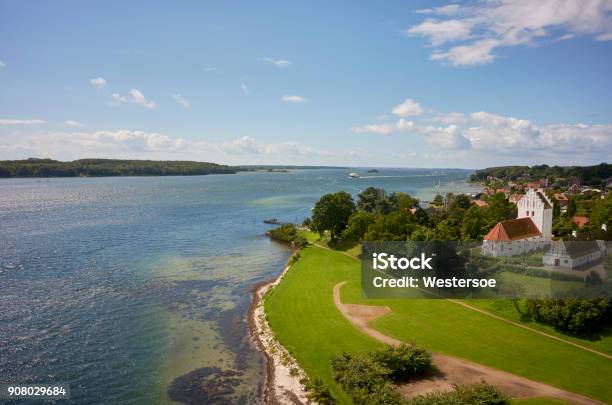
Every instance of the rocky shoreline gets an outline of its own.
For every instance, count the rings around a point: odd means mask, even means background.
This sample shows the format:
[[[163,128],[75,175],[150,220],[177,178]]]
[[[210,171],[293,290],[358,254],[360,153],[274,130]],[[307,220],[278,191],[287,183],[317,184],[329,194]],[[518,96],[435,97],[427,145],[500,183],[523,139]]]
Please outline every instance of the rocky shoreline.
[[[266,361],[266,369],[267,375],[264,393],[264,401],[268,404],[309,404],[304,387],[300,381],[307,376],[296,361],[289,353],[276,339],[267,321],[264,309],[264,298],[266,294],[278,285],[291,266],[287,265],[281,274],[276,278],[254,285],[252,292],[252,302],[248,314],[249,331],[256,348],[264,354]]]

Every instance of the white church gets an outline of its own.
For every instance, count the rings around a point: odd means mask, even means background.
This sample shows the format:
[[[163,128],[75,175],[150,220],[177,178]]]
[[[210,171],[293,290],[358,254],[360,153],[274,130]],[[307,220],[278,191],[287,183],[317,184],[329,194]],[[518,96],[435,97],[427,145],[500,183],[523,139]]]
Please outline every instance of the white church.
[[[483,254],[496,257],[501,256],[513,256],[541,249],[552,242],[552,227],[553,213],[552,204],[542,190],[528,189],[526,194],[517,202],[518,211],[516,219],[502,221],[496,224],[484,238],[482,249]]]

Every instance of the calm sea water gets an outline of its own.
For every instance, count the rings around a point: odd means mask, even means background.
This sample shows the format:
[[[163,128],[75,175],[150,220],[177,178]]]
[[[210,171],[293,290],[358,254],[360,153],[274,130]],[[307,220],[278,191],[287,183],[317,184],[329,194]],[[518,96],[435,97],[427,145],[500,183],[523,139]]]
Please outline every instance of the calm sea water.
[[[278,274],[291,252],[263,236],[267,228],[261,221],[274,216],[284,221],[300,221],[309,216],[312,205],[323,193],[344,190],[354,194],[371,185],[392,191],[404,191],[427,201],[437,192],[476,190],[464,183],[469,171],[388,169],[357,179],[347,179],[348,170],[324,169],[271,173],[262,172],[211,176],[42,179],[0,179],[0,383],[70,383],[71,403],[86,404],[106,403],[141,404],[178,402],[189,403],[258,403],[265,376],[262,358],[249,343],[246,318],[252,285]]]

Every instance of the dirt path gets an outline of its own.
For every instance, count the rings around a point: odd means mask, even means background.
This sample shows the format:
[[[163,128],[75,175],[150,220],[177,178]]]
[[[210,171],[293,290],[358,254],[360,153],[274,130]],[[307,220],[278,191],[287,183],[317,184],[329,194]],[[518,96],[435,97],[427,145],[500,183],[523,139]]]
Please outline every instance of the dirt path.
[[[432,353],[432,360],[437,369],[436,373],[423,379],[400,386],[400,391],[407,397],[438,391],[452,390],[454,384],[472,384],[479,383],[483,379],[510,396],[521,398],[528,397],[552,397],[578,404],[605,404],[590,398],[518,376],[462,359],[437,353]],[[347,282],[342,282],[334,286],[333,295],[334,303],[339,310],[353,325],[366,334],[384,343],[397,346],[403,342],[384,334],[370,326],[369,322],[389,312],[390,307],[343,304],[340,298],[340,289]]]
[[[480,308],[474,306],[460,300],[448,299],[448,301],[485,315],[532,332],[581,349],[595,354],[608,359],[612,359],[612,355],[596,350],[554,335],[533,328],[518,322],[499,316]],[[318,243],[314,243],[314,245],[320,248],[339,253],[358,261],[359,259],[343,251],[336,251]],[[427,292],[428,294],[432,294],[431,292]]]

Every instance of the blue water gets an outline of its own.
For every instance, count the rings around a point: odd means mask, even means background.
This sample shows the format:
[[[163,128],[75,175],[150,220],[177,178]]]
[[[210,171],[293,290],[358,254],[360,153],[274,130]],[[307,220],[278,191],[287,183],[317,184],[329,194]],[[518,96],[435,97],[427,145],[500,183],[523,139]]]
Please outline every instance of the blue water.
[[[262,359],[249,342],[246,319],[252,285],[279,273],[291,252],[263,236],[268,227],[261,220],[272,217],[285,221],[300,221],[307,217],[313,204],[323,193],[344,190],[354,194],[371,185],[394,191],[403,191],[427,201],[437,192],[476,191],[464,183],[470,172],[458,170],[388,169],[356,179],[348,179],[347,170],[323,169],[319,170],[297,170],[286,173],[255,172],[213,176],[38,179],[0,179],[0,383],[70,383],[72,403],[84,404],[107,403],[169,403],[171,396],[184,402],[195,399],[202,402],[256,403],[260,398],[265,375]],[[204,392],[185,394],[193,385],[205,386]]]

